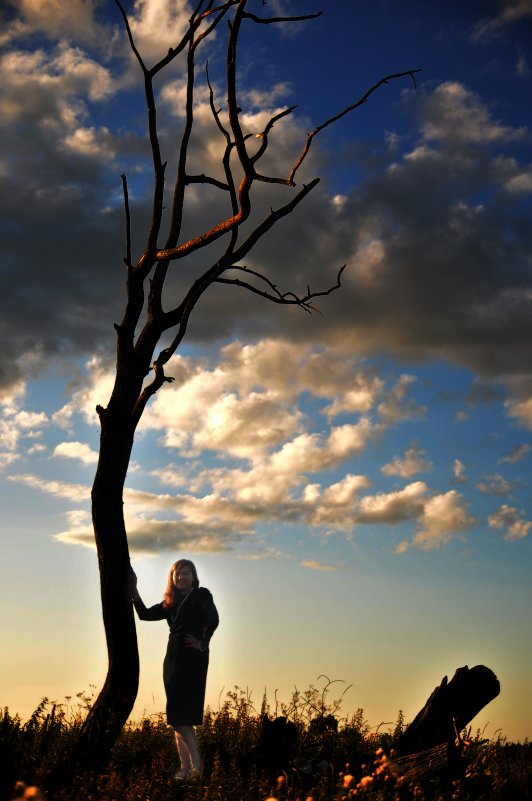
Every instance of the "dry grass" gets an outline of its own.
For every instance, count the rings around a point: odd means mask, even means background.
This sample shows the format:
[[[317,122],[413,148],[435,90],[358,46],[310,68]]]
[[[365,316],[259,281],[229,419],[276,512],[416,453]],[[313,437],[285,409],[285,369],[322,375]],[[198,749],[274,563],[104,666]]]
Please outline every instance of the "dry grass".
[[[424,782],[403,774],[393,759],[393,743],[404,727],[402,713],[389,731],[371,731],[361,709],[348,718],[338,715],[342,698],[329,702],[330,681],[321,690],[311,686],[306,692],[295,691],[289,703],[276,702],[271,709],[265,697],[257,710],[248,695],[235,687],[218,711],[208,710],[198,734],[205,763],[203,782],[178,788],[172,778],[179,766],[172,733],[161,714],[126,725],[111,755],[107,768],[100,773],[78,775],[70,785],[55,792],[52,801],[174,801],[181,798],[191,801],[330,801],[361,800],[373,801],[527,801],[532,798],[531,745],[507,743],[503,738],[488,742],[475,738],[468,752],[468,768],[462,780],[431,779]],[[44,699],[26,723],[6,709],[0,713],[0,801],[16,798],[39,800],[45,798],[38,788],[45,787],[48,771],[71,749],[92,699],[80,692],[75,703],[56,704]],[[256,748],[264,715],[286,717],[297,729],[297,745],[287,759],[253,759],[248,756]]]

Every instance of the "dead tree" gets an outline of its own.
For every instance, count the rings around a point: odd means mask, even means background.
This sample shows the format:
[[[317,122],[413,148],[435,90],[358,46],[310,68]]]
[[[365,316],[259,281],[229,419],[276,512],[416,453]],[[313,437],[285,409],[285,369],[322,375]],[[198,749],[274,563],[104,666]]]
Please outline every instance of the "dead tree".
[[[317,133],[366,102],[379,87],[393,79],[408,76],[414,81],[415,69],[387,76],[370,87],[359,99],[311,130],[286,177],[261,174],[258,166],[269,147],[273,128],[295,110],[291,106],[272,117],[258,134],[246,132],[241,125],[236,76],[238,42],[244,25],[291,24],[320,15],[264,18],[248,10],[248,0],[203,0],[197,1],[184,36],[156,65],[148,67],[137,47],[121,0],[115,0],[144,81],[153,174],[152,213],[143,252],[137,260],[133,260],[130,211],[126,176],[122,176],[126,226],[126,305],[121,323],[115,324],[117,349],[115,384],[107,407],[97,406],[101,427],[99,460],[92,490],[92,514],[99,563],[103,614],[109,661],[105,684],[88,716],[82,731],[76,758],[90,764],[106,758],[134,704],[138,688],[139,660],[129,587],[130,563],[123,509],[123,489],[132,450],[135,430],[150,398],[173,377],[165,375],[165,367],[184,339],[192,311],[210,286],[221,283],[252,292],[273,303],[297,307],[312,313],[314,299],[340,288],[343,266],[338,272],[335,285],[317,291],[281,289],[265,274],[245,266],[245,259],[259,241],[284,218],[291,214],[318,184],[318,178],[296,187],[296,178]],[[213,86],[206,72],[212,116],[221,136],[223,179],[189,173],[187,157],[194,128],[194,95],[196,83],[196,58],[200,52],[205,64],[205,50],[214,32],[220,33],[222,21],[228,21],[224,114],[218,107]],[[183,61],[187,82],[183,129],[177,155],[177,166],[170,203],[166,193],[166,167],[158,129],[154,82],[161,72],[179,57]],[[223,193],[227,199],[227,215],[216,224],[190,240],[183,235],[183,216],[188,186],[202,183],[207,191]],[[163,291],[168,274],[180,261],[200,251],[208,262],[178,299],[167,308],[163,302]],[[288,198],[256,223],[250,218],[256,185],[264,182],[286,188]],[[170,337],[170,344],[158,351],[163,334]],[[212,244],[217,243],[218,253],[212,254]],[[170,211],[163,212],[166,201]]]

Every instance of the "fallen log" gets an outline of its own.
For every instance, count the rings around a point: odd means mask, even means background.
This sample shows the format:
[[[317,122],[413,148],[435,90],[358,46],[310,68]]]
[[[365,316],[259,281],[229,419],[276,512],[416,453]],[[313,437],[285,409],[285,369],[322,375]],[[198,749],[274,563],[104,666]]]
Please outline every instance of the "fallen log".
[[[400,775],[405,775],[410,779],[429,779],[433,777],[454,779],[464,777],[467,761],[462,756],[462,747],[454,743],[446,742],[432,748],[413,754],[397,758],[395,761]]]

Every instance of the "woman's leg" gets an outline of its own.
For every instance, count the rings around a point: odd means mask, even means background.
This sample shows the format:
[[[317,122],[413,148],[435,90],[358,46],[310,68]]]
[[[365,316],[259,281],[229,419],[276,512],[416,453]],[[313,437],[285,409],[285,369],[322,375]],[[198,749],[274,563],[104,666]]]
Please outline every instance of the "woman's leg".
[[[175,739],[180,761],[180,770],[177,775],[181,778],[184,778],[188,772],[192,767],[192,761],[190,752],[185,739],[183,736],[181,731],[183,727],[175,727]]]
[[[175,727],[176,735],[176,741],[181,761],[181,767],[190,770],[201,772],[201,758],[199,753],[195,734],[193,726],[180,725]],[[181,755],[181,748],[187,752],[187,764],[183,764],[183,759]]]

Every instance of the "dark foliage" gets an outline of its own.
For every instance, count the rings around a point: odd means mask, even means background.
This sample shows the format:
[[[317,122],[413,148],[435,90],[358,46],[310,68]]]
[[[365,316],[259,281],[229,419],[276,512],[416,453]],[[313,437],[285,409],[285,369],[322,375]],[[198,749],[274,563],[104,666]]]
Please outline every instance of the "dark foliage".
[[[77,706],[59,705],[44,699],[26,723],[6,709],[0,713],[0,801],[16,798],[37,801],[176,801],[264,801],[271,798],[281,801],[343,801],[358,797],[373,801],[528,801],[532,796],[532,745],[508,743],[502,738],[487,743],[479,734],[471,739],[465,754],[467,766],[463,779],[450,781],[436,775],[421,781],[415,775],[403,773],[394,756],[393,745],[405,727],[402,712],[389,731],[371,731],[361,709],[349,718],[338,717],[339,702],[328,703],[326,697],[330,681],[322,691],[312,687],[304,693],[295,691],[290,704],[277,703],[272,711],[265,698],[260,709],[256,711],[249,696],[235,687],[217,712],[209,709],[198,732],[205,763],[203,782],[176,788],[172,778],[179,764],[171,730],[161,714],[126,725],[114,749],[108,766],[103,771],[78,774],[65,786],[43,796],[37,788],[45,789],[51,769],[70,751],[92,700],[80,692]]]

